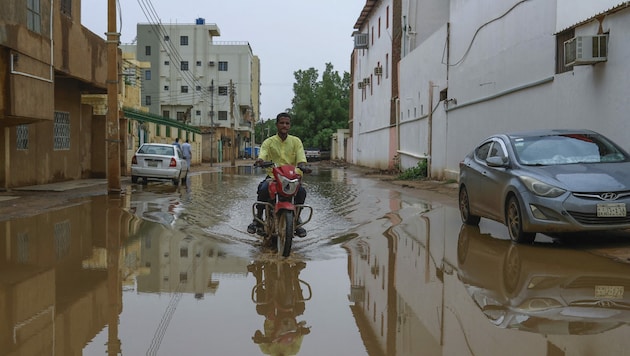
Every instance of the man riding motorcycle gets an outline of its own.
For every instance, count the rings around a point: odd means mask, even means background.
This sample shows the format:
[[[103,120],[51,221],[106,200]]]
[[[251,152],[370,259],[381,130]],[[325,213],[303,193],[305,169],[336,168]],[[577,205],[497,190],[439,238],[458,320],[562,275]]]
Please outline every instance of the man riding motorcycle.
[[[298,167],[297,173],[299,174],[312,172],[306,165],[307,161],[301,139],[288,133],[291,126],[291,117],[287,112],[277,114],[276,121],[277,134],[266,139],[262,143],[259,156],[256,162],[257,165],[265,161],[272,161],[278,165],[288,164]],[[270,200],[269,191],[269,182],[271,178],[271,169],[268,169],[266,178],[258,185],[257,195],[257,201],[262,201],[266,202]],[[306,198],[306,190],[301,185],[295,199],[295,205],[303,205]],[[248,233],[255,234],[262,225],[255,219],[247,228]],[[299,227],[295,229],[295,235],[301,237],[305,237],[307,233],[303,227]],[[256,216],[261,220],[263,212],[263,207],[257,206]],[[299,210],[296,215],[299,217]]]

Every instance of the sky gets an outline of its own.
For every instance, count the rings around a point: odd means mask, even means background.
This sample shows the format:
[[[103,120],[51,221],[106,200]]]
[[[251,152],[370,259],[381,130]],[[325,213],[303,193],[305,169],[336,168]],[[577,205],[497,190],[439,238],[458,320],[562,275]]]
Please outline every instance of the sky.
[[[118,0],[117,20],[121,44],[132,43],[136,35],[136,23],[151,23],[158,17],[163,24],[170,23],[193,24],[197,18],[204,18],[207,24],[215,23],[222,34],[214,41],[248,41],[254,54],[260,58],[261,68],[261,119],[269,119],[291,107],[295,71],[315,68],[321,76],[327,63],[331,63],[334,70],[342,74],[350,71],[350,58],[353,47],[352,35],[355,24],[366,1],[362,0],[319,0],[315,1],[295,0],[203,0]],[[107,31],[107,0],[89,0],[82,2],[82,25],[104,38]]]

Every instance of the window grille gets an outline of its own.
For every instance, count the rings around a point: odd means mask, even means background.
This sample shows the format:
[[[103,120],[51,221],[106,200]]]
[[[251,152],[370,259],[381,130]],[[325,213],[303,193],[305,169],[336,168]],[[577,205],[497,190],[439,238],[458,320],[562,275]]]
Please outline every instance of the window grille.
[[[70,150],[70,112],[62,112],[56,111],[54,114],[54,125],[53,129],[54,141],[54,150]]]
[[[68,254],[70,250],[71,238],[71,226],[69,220],[64,220],[66,221],[59,222],[54,225],[54,247],[56,259],[60,260]]]
[[[21,124],[23,125],[18,125],[16,129],[16,133],[17,139],[16,146],[18,150],[28,150],[29,136],[29,126],[25,124]]]
[[[226,61],[219,61],[218,64],[218,70],[221,71],[228,71],[228,62]]]

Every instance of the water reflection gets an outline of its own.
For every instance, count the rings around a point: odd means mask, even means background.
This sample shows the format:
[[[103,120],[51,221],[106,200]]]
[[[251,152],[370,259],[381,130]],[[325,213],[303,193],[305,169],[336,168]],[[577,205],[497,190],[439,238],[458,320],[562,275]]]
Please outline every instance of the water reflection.
[[[596,334],[630,323],[630,297],[626,291],[630,286],[630,265],[619,263],[584,251],[547,246],[516,245],[481,232],[478,227],[464,225],[460,231],[457,252],[460,277],[474,301],[491,323],[501,328],[516,329],[544,334],[565,334],[569,335]]]
[[[255,276],[256,283],[252,290],[252,300],[256,306],[257,313],[265,318],[262,330],[256,330],[252,339],[254,343],[258,345],[264,354],[275,355],[295,355],[299,352],[304,335],[310,334],[310,327],[306,326],[306,321],[297,319],[305,312],[305,302],[311,299],[312,293],[310,285],[299,278],[299,272],[307,266],[304,262],[292,262],[285,260],[267,260],[255,262],[249,265],[248,270]]]
[[[3,242],[0,246],[0,354],[41,355],[60,355],[81,354],[84,346],[106,325],[110,325],[107,346],[109,353],[116,354],[121,350],[117,333],[118,315],[122,307],[121,296],[121,287],[125,282],[118,265],[125,257],[120,248],[122,241],[128,237],[133,217],[121,208],[123,202],[117,198],[99,197],[97,205],[89,202],[31,217],[0,222],[0,230],[5,233]]]

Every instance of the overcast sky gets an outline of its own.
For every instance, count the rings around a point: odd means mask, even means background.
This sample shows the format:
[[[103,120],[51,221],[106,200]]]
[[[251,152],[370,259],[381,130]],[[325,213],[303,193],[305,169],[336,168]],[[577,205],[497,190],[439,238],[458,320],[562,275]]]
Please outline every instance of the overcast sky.
[[[294,71],[315,68],[321,74],[329,61],[340,74],[350,71],[350,57],[353,46],[352,31],[366,0],[320,0],[316,1],[294,0],[204,0],[121,0],[117,18],[123,44],[131,43],[136,35],[136,24],[153,22],[156,17],[163,23],[195,23],[195,18],[204,18],[207,23],[217,24],[222,35],[214,41],[248,41],[254,54],[261,59],[261,119],[275,118],[276,114],[290,107],[293,96]],[[82,2],[82,24],[96,34],[104,38],[107,30],[107,0]]]

